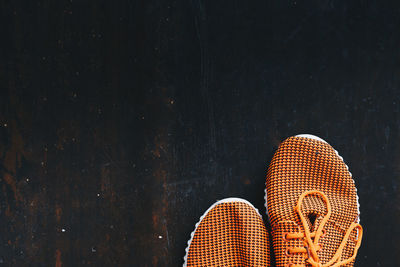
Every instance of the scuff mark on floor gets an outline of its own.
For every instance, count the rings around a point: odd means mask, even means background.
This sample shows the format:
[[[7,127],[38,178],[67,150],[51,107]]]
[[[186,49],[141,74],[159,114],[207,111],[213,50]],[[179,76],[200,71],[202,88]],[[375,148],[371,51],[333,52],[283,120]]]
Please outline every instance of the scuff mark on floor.
[[[62,267],[61,252],[58,248],[55,253],[55,267]]]

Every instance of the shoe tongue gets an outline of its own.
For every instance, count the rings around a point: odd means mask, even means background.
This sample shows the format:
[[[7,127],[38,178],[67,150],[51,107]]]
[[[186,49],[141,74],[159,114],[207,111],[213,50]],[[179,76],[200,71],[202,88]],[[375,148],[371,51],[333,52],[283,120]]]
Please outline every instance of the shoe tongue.
[[[310,232],[313,232],[318,228],[319,224],[323,217],[323,216],[324,215],[311,213],[307,215],[306,220],[307,221]]]
[[[326,214],[327,212],[326,206],[323,200],[319,198],[320,197],[313,195],[311,195],[304,198],[302,208],[302,212],[308,224],[308,226],[311,232],[315,231],[317,228],[320,222]]]

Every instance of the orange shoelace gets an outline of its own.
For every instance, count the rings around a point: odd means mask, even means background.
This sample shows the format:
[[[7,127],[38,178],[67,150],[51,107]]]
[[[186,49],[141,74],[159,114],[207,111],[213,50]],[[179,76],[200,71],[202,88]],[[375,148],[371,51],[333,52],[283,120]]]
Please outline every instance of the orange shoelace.
[[[300,196],[295,210],[298,214],[303,225],[304,232],[300,233],[288,233],[284,236],[286,240],[293,239],[299,239],[304,238],[304,242],[305,246],[301,248],[300,247],[294,248],[288,248],[286,252],[287,254],[302,253],[307,253],[308,255],[307,262],[314,267],[338,267],[352,262],[356,256],[361,243],[363,230],[360,224],[353,222],[348,229],[337,251],[330,261],[324,264],[320,263],[317,253],[321,248],[319,244],[319,239],[325,235],[324,227],[331,215],[331,206],[328,199],[325,194],[319,191],[306,191]],[[301,211],[301,208],[303,200],[307,195],[319,195],[323,200],[327,206],[327,213],[321,221],[315,232],[311,233],[306,219]],[[358,230],[356,244],[353,254],[350,258],[340,261],[344,248],[346,245],[352,232],[357,229]],[[305,265],[291,264],[290,267],[302,267]]]

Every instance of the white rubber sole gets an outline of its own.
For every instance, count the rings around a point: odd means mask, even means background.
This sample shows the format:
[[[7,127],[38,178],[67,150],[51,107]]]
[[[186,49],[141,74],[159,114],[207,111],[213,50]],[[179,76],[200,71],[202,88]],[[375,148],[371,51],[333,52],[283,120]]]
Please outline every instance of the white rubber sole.
[[[356,191],[357,201],[357,207],[358,215],[357,222],[360,223],[360,209],[359,198],[356,185],[355,184],[355,182],[351,172],[350,173],[348,165],[343,161],[343,157],[340,156],[337,150],[335,150],[335,152],[340,159],[345,163],[347,169],[352,179],[355,186]],[[296,137],[300,137],[312,139],[323,142],[328,144],[330,144],[321,138],[314,135],[308,134],[300,134],[295,136]],[[265,205],[267,218],[270,224],[270,217],[268,211],[268,204],[267,206],[268,201],[267,197],[267,193],[266,189],[264,190],[265,194],[264,198],[265,200]]]
[[[224,203],[236,202],[240,202],[245,203],[252,207],[257,213],[260,217],[262,220],[262,217],[257,208],[254,207],[251,203],[246,200],[240,198],[230,197],[231,198],[226,198],[222,200],[220,200],[215,203],[210,207],[206,210],[206,212],[202,215],[197,223],[196,223],[194,231],[191,234],[191,236],[188,242],[187,241],[187,246],[185,250],[185,253],[183,267],[186,267],[187,265],[187,258],[189,250],[189,248],[193,239],[195,233],[198,227],[202,221],[211,210],[218,205]]]

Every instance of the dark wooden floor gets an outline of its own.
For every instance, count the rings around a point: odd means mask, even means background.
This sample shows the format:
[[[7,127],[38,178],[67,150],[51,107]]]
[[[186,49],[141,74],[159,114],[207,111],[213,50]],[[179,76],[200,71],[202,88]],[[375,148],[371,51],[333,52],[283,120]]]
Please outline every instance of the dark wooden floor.
[[[361,204],[361,221],[366,234],[355,266],[400,266],[400,212],[399,184],[400,168],[400,10],[397,1],[203,1],[0,1],[0,173],[0,266],[181,266],[188,237],[200,216],[217,199],[233,196],[245,198],[263,212],[263,194],[266,169],[275,149],[284,138],[300,133],[316,134],[331,143],[346,160],[356,180]]]

